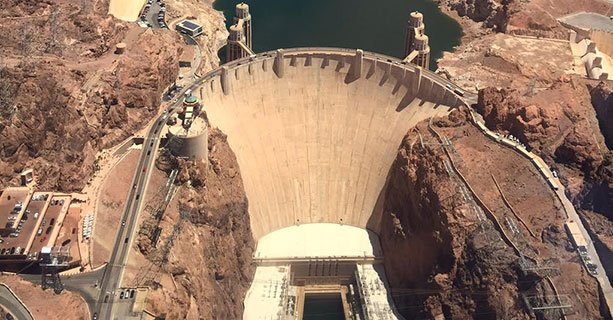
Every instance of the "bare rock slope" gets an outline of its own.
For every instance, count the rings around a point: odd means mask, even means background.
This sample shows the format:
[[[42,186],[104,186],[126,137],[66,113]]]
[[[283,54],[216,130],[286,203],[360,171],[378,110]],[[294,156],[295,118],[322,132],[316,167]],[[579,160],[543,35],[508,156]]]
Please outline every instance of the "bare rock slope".
[[[489,140],[468,122],[466,112],[459,109],[446,118],[433,121],[433,127],[452,141],[448,156],[426,123],[422,123],[407,134],[390,171],[390,178],[386,192],[381,234],[381,241],[385,255],[384,264],[396,306],[406,318],[483,319],[529,319],[530,315],[522,300],[523,295],[535,297],[540,300],[555,294],[554,283],[561,292],[571,292],[578,302],[573,304],[573,311],[582,318],[600,318],[596,283],[578,263],[576,252],[566,247],[567,237],[563,231],[565,219],[560,206],[546,184],[528,161]],[[507,222],[515,219],[498,194],[490,174],[495,175],[508,200],[526,223],[513,222],[515,229]],[[558,271],[549,274],[538,269],[526,271],[522,267],[522,263],[553,266]],[[556,319],[556,314],[539,314],[544,319]],[[470,183],[471,192],[461,179],[456,170]]]
[[[247,201],[235,156],[227,143],[225,135],[217,130],[213,130],[209,137],[210,156],[207,162],[179,161],[180,171],[177,181],[182,185],[178,192],[178,210],[188,214],[187,220],[174,242],[172,253],[162,267],[163,276],[155,279],[148,303],[152,312],[159,315],[166,315],[166,319],[238,319],[242,317],[244,296],[251,283],[254,271],[254,266],[251,261],[255,245],[251,232]],[[141,238],[138,243],[141,251],[148,254],[148,258],[156,256],[156,252],[145,239]],[[168,214],[175,224],[179,218],[171,208]],[[172,284],[164,281],[164,277],[172,277]],[[167,239],[167,235],[159,239],[162,243]]]
[[[27,167],[35,167],[38,183],[43,188],[65,191],[74,191],[82,188],[94,169],[95,155],[99,149],[114,145],[144,125],[157,111],[162,90],[176,78],[180,48],[174,33],[162,31],[143,31],[137,26],[119,22],[106,14],[108,4],[102,1],[92,5],[89,1],[77,2],[39,2],[3,1],[0,6],[10,9],[3,12],[4,18],[0,24],[0,35],[3,45],[0,51],[3,57],[0,81],[0,185],[7,185],[17,172]],[[121,41],[128,42],[127,52],[122,55],[114,55],[114,45]]]

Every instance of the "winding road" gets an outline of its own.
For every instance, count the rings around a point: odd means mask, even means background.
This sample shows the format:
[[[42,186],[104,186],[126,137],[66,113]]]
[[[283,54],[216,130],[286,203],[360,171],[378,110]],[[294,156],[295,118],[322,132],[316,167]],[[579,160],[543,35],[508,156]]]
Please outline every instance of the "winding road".
[[[11,290],[4,284],[0,284],[0,308],[3,307],[13,316],[17,319],[29,320],[33,320],[32,315]]]

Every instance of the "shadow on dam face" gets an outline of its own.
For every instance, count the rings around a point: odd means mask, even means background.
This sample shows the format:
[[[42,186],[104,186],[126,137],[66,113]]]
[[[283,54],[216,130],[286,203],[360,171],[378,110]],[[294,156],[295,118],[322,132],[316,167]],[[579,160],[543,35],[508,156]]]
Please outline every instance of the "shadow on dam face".
[[[395,59],[371,53],[345,49],[319,48],[304,48],[265,53],[232,62],[206,76],[204,83],[195,93],[200,94],[208,117],[213,125],[225,132],[238,161],[248,199],[251,225],[256,240],[275,230],[295,225],[314,223],[334,223],[366,228],[378,234],[380,227],[383,193],[389,169],[405,134],[418,122],[432,117],[445,115],[462,102],[446,86],[441,78]]]

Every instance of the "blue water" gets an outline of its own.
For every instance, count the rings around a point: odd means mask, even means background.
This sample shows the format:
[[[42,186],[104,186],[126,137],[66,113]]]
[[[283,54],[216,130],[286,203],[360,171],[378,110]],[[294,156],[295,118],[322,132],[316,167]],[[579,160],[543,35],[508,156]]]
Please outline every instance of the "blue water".
[[[459,43],[462,33],[460,26],[452,19],[443,14],[431,0],[303,0],[245,0],[249,4],[252,17],[253,45],[255,53],[281,48],[302,47],[311,46],[357,48],[403,58],[405,30],[410,12],[416,10],[423,13],[426,27],[426,34],[430,37],[431,55],[431,68],[436,69],[435,60],[441,57],[443,51],[451,51],[453,47]],[[232,22],[236,4],[242,1],[232,0],[217,0],[213,6],[218,10],[223,11],[228,27]]]

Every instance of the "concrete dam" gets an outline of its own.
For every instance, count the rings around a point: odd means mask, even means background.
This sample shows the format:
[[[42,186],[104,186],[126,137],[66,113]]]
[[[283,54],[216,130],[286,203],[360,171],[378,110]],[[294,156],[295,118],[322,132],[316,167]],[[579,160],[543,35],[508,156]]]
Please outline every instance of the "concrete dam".
[[[443,116],[464,103],[461,91],[453,84],[428,70],[402,60],[360,50],[329,48],[299,48],[272,51],[237,59],[209,73],[202,78],[202,85],[194,93],[201,97],[209,122],[224,132],[237,158],[249,204],[250,219],[253,233],[258,245],[254,258],[258,266],[253,284],[245,300],[245,319],[267,319],[267,315],[292,314],[303,311],[300,297],[308,296],[310,289],[319,294],[328,290],[364,297],[368,294],[368,286],[380,288],[380,301],[371,297],[378,296],[370,290],[371,299],[363,299],[363,314],[370,312],[370,318],[399,318],[393,307],[380,261],[384,258],[378,240],[387,175],[405,134],[418,122],[437,116]],[[342,299],[350,307],[352,301]]]
[[[387,173],[405,133],[418,122],[431,117],[444,115],[463,101],[450,90],[446,81],[428,71],[393,58],[357,50],[323,48],[319,49],[305,48],[263,53],[255,56],[234,61],[211,73],[200,90],[205,109],[212,124],[226,133],[239,163],[249,204],[253,232],[256,239],[278,229],[295,225],[311,223],[334,223],[354,226],[378,232],[381,212],[377,205],[386,180]]]

